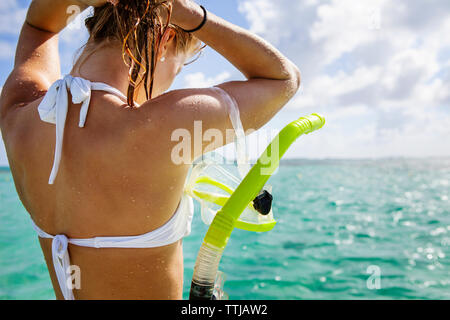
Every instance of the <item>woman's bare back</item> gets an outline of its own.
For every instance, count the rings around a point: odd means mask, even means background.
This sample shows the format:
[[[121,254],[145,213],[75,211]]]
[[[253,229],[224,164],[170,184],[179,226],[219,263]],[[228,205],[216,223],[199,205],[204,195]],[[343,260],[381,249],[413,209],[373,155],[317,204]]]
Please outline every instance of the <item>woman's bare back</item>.
[[[170,160],[171,150],[170,132],[164,133],[163,123],[159,117],[136,120],[139,112],[126,107],[117,97],[101,92],[93,92],[85,128],[78,128],[80,105],[70,104],[66,123],[60,168],[54,185],[47,184],[53,161],[55,141],[55,126],[41,121],[36,108],[41,99],[15,110],[13,117],[17,126],[4,137],[16,187],[22,201],[35,223],[49,234],[64,234],[69,238],[89,238],[101,236],[128,236],[144,234],[158,228],[170,219],[176,210],[181,197],[185,178],[189,167],[184,165],[176,165]],[[71,264],[79,266],[81,273],[81,290],[74,290],[75,299],[157,299],[181,299],[183,269],[181,240],[169,246],[142,249],[88,248],[69,245]],[[53,268],[50,239],[40,239],[41,244],[58,298],[62,298]],[[154,130],[154,136],[147,139],[140,138],[138,124],[147,126],[146,132]]]

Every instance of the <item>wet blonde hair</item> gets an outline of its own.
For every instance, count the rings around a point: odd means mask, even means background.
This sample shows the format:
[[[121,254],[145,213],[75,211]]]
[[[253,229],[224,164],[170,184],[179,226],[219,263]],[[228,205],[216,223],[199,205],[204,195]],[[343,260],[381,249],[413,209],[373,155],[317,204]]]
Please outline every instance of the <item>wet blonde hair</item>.
[[[90,35],[88,43],[97,44],[107,41],[113,41],[121,43],[124,62],[129,67],[129,85],[127,93],[127,103],[134,108],[134,97],[136,88],[144,83],[147,100],[152,97],[154,75],[161,39],[170,27],[175,31],[176,54],[193,54],[201,50],[200,41],[191,34],[170,23],[172,7],[168,0],[121,0],[116,4],[107,3],[102,6],[94,8],[94,14],[86,19],[85,23]]]

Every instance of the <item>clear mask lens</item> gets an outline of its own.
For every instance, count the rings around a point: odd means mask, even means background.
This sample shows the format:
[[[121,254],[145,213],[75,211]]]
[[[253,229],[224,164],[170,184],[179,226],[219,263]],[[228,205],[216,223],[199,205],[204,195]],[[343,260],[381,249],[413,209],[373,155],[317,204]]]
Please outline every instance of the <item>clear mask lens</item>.
[[[218,211],[223,207],[236,188],[238,187],[241,181],[239,169],[236,165],[218,165],[216,161],[206,158],[193,167],[185,189],[188,194],[199,202],[201,206],[201,216],[203,221],[206,225],[210,225]],[[275,226],[276,222],[274,219],[272,209],[268,213],[264,215],[255,210],[253,202],[251,202],[242,213],[235,226],[237,228],[249,231],[260,232],[265,232],[270,230]],[[270,185],[263,188],[270,193],[273,191]]]

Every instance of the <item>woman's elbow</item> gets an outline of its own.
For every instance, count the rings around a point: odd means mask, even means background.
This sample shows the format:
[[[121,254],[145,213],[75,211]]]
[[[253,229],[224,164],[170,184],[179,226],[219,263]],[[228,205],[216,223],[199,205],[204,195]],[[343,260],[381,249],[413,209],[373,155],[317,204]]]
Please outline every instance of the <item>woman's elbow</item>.
[[[299,69],[296,65],[292,64],[292,76],[293,82],[295,86],[295,91],[298,91],[301,85],[301,73]]]
[[[289,100],[291,98],[298,92],[301,84],[301,74],[299,68],[297,67],[293,64],[291,64],[291,67],[289,71],[289,76],[287,80],[285,82],[285,94]]]

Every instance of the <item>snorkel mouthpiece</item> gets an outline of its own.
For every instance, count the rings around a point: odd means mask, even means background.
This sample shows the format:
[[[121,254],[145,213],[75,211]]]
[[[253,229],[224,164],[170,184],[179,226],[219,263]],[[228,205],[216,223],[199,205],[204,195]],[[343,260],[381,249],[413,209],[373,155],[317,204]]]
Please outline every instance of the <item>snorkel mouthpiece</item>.
[[[239,218],[253,200],[253,206],[262,216],[270,211],[273,198],[270,193],[263,189],[267,181],[279,165],[280,160],[288,149],[301,135],[310,133],[323,127],[326,119],[316,113],[292,122],[282,129],[231,195],[216,214],[204,239],[195,264],[189,299],[194,300],[213,300],[215,283],[221,257],[233,230],[240,223]],[[252,231],[260,231],[248,229]]]
[[[273,196],[266,190],[263,190],[253,201],[253,205],[254,209],[258,211],[259,213],[263,215],[267,215],[271,211],[272,205]]]

